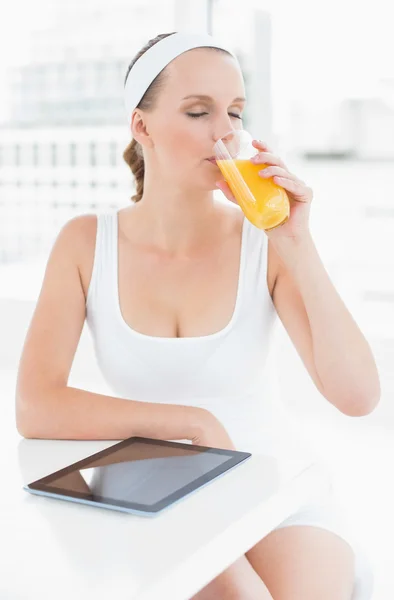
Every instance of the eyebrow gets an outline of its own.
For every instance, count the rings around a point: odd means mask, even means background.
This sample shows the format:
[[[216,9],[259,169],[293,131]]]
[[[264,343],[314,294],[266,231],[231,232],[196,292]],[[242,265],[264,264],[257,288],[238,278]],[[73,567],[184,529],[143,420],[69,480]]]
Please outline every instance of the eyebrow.
[[[213,98],[207,95],[194,94],[184,97],[183,100],[184,100],[192,98],[197,98],[203,100],[211,101],[214,99]],[[235,102],[246,102],[246,98],[244,97],[237,97],[232,101]]]

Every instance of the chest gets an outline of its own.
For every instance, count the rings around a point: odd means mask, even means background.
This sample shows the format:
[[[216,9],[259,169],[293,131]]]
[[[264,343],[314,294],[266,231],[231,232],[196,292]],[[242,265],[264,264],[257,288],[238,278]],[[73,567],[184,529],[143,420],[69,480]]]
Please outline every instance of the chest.
[[[209,335],[223,329],[230,321],[235,309],[242,267],[242,238],[234,238],[194,257],[173,258],[160,256],[156,253],[133,248],[120,240],[118,246],[118,290],[119,304],[123,319],[132,329],[150,336],[171,337],[195,337]]]

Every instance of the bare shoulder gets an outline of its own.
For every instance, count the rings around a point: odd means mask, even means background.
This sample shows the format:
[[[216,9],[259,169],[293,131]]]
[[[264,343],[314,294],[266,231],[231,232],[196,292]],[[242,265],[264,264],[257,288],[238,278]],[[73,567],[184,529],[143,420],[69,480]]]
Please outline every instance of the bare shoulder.
[[[79,272],[82,287],[86,298],[93,267],[97,228],[97,216],[94,214],[82,214],[71,219],[65,223],[60,232],[58,238],[62,245],[64,250],[70,257],[77,267]]]
[[[63,225],[61,229],[58,237],[62,239],[65,244],[69,243],[74,248],[79,245],[91,242],[91,238],[93,235],[93,243],[94,243],[97,227],[97,216],[94,214],[83,214],[72,218]]]
[[[65,223],[62,229],[69,232],[69,233],[77,236],[77,241],[82,242],[89,241],[92,235],[95,237],[97,228],[97,214],[82,214],[74,217]]]

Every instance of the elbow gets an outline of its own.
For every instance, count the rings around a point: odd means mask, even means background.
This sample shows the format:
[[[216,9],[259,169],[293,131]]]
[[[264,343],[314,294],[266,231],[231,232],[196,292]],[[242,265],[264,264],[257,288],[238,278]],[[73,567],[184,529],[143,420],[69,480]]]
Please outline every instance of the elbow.
[[[324,397],[342,413],[347,416],[356,417],[366,416],[370,414],[375,410],[379,403],[381,398],[381,389],[379,376],[370,378],[363,382],[359,379],[354,386],[350,386],[345,389],[340,390],[334,388],[329,395],[325,389]]]
[[[354,417],[360,417],[369,415],[375,410],[378,405],[380,401],[381,396],[380,391],[376,394],[372,394],[365,396],[357,395],[353,395],[344,399],[339,406],[337,401],[336,406],[341,412],[347,416]]]
[[[34,433],[27,428],[23,427],[21,427],[17,425],[17,430],[20,436],[24,438],[25,439],[40,439],[39,436],[35,435],[34,434]]]
[[[53,421],[56,410],[53,409],[53,399],[54,395],[53,390],[41,385],[37,385],[30,380],[17,382],[14,398],[15,402],[15,423],[17,431],[21,437],[28,439],[52,439]]]
[[[54,406],[53,399],[54,395],[53,391],[42,390],[38,392],[21,393],[18,389],[15,399],[15,420],[16,428],[20,436],[27,439],[64,439],[64,433],[61,429],[61,424],[59,420],[59,411],[58,406]],[[55,392],[58,394],[59,390]]]
[[[26,439],[35,439],[36,437],[30,426],[20,419],[20,417],[16,416],[16,427],[18,434],[22,437]]]
[[[26,439],[51,439],[51,437],[45,434],[45,432],[36,427],[33,421],[29,421],[21,419],[17,417],[16,420],[16,429],[20,436]]]
[[[17,431],[22,438],[29,439],[37,439],[42,438],[37,429],[35,414],[37,411],[32,407],[32,403],[27,401],[27,399],[23,399],[19,396],[16,397],[15,416],[15,423]]]
[[[38,437],[35,433],[32,424],[26,416],[22,416],[20,409],[17,408],[15,417],[16,427],[18,434],[22,437],[28,439],[34,439]]]

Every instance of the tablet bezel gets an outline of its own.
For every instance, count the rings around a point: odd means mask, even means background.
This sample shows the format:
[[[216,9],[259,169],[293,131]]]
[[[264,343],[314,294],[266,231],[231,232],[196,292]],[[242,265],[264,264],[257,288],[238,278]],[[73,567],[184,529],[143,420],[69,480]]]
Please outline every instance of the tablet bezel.
[[[134,512],[144,514],[156,514],[215,479],[247,459],[251,457],[251,453],[234,450],[216,448],[138,436],[132,436],[76,462],[56,471],[29,484],[23,488],[27,491],[42,494],[67,500],[71,500],[91,505],[129,512]],[[142,504],[135,502],[129,502],[108,497],[95,495],[81,492],[77,492],[58,487],[54,488],[50,485],[51,481],[77,470],[89,467],[90,463],[100,458],[105,457],[137,442],[147,443],[153,445],[191,450],[197,452],[206,452],[228,456],[228,460],[163,498],[153,504]]]

